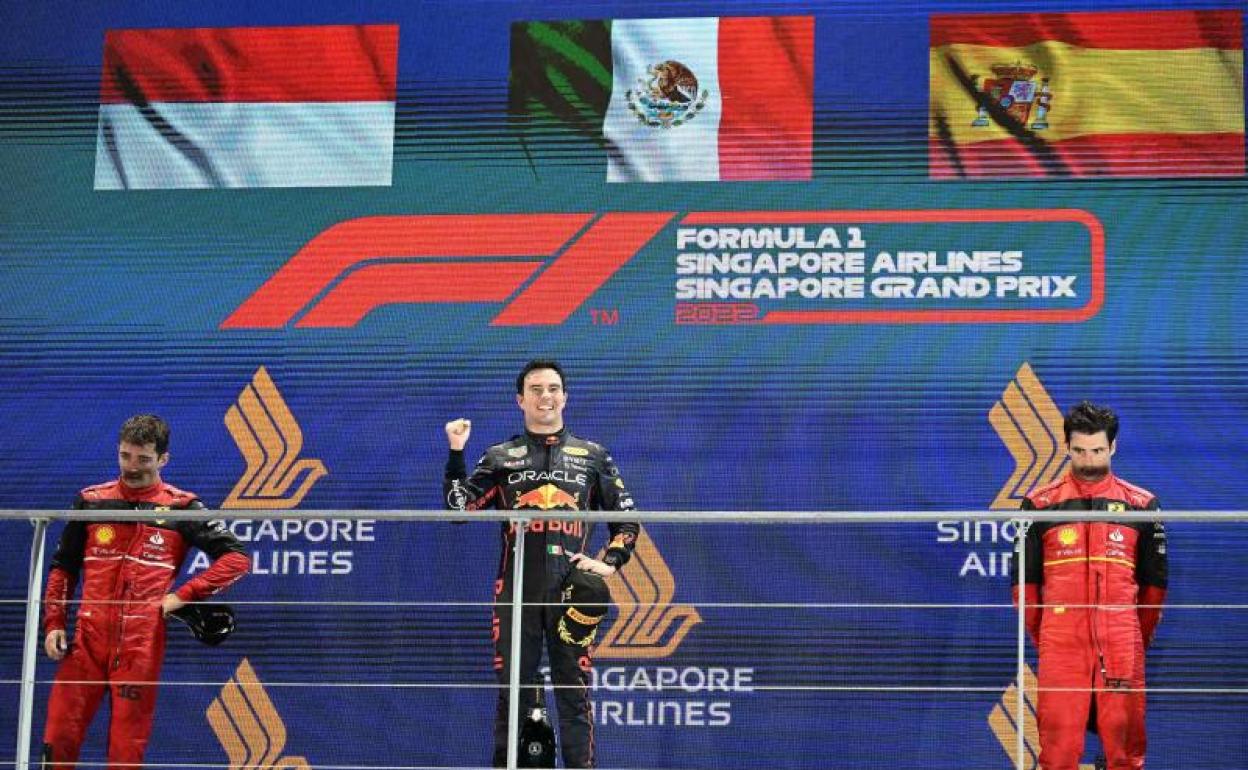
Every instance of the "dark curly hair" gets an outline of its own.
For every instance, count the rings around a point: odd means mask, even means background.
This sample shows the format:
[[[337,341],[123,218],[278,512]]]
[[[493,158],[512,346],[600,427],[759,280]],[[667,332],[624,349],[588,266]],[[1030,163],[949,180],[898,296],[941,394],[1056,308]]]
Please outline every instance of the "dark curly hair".
[[[1071,409],[1065,416],[1063,428],[1066,443],[1069,444],[1072,433],[1076,432],[1087,435],[1093,435],[1104,430],[1109,443],[1114,443],[1119,427],[1119,419],[1112,409],[1084,400]]]
[[[524,380],[527,375],[533,371],[549,369],[555,371],[559,376],[561,384],[566,393],[567,388],[565,375],[559,363],[552,359],[534,359],[527,363],[516,378],[516,391],[518,395],[522,395],[524,387]]]
[[[119,441],[140,446],[153,443],[158,455],[162,455],[168,450],[170,431],[168,424],[158,416],[150,414],[140,414],[127,419],[120,429]]]

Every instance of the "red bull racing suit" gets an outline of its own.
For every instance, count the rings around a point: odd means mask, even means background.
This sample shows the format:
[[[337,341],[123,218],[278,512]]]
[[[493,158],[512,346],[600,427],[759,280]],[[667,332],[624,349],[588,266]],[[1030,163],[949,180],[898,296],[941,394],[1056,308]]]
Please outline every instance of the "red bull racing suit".
[[[462,452],[450,451],[444,479],[445,505],[452,510],[474,510],[490,507],[506,510],[633,510],[634,504],[611,457],[602,446],[574,436],[565,430],[549,435],[526,433],[489,448],[469,476]],[[592,525],[581,521],[533,521],[526,528],[523,602],[540,605],[527,607],[522,615],[520,678],[526,688],[521,713],[543,701],[539,668],[543,646],[547,651],[555,689],[564,766],[571,768],[595,767],[593,727],[589,696],[591,649],[562,642],[555,628],[563,610],[559,605],[563,580],[574,567],[567,556],[586,550]],[[502,551],[496,583],[493,634],[496,649],[494,664],[501,686],[495,724],[494,765],[506,766],[508,698],[512,587],[512,562],[514,535],[510,523],[502,524]],[[629,560],[640,525],[632,522],[611,523],[604,561],[618,568]]]
[[[76,765],[82,740],[106,692],[111,692],[107,758],[109,767],[140,766],[150,733],[165,642],[165,625],[160,602],[168,592],[190,547],[199,547],[214,561],[207,570],[179,587],[175,595],[191,603],[220,592],[249,571],[250,561],[238,540],[220,523],[165,521],[154,516],[139,522],[69,522],[63,531],[51,567],[44,599],[44,633],[66,629],[66,607],[80,578],[83,590],[70,648],[60,664],[50,693],[44,739],[44,770],[65,770]],[[72,507],[91,510],[175,510],[204,508],[195,495],[164,483],[135,489],[116,481],[82,489]]]
[[[1027,605],[1026,626],[1039,651],[1037,715],[1041,750],[1038,765],[1045,770],[1076,770],[1083,751],[1085,730],[1092,714],[1110,770],[1142,769],[1146,747],[1144,686],[1145,654],[1161,616],[1159,606],[1164,600],[1167,583],[1166,536],[1161,522],[1126,524],[1099,522],[1037,522],[1027,530],[1026,563],[1023,571]],[[1084,482],[1070,474],[1031,493],[1024,499],[1023,510],[1057,510],[1154,511],[1160,508],[1153,494],[1109,474],[1097,482]]]

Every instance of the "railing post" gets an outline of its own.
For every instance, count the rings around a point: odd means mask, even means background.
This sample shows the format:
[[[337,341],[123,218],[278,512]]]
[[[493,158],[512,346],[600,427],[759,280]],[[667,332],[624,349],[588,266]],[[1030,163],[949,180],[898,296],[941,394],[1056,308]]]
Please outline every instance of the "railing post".
[[[507,769],[514,770],[518,767],[518,754],[520,691],[521,647],[523,596],[523,581],[525,537],[528,520],[519,518],[510,520],[514,530],[514,548],[512,590],[512,596],[509,677],[509,698],[507,758]]]
[[[40,603],[45,546],[45,534],[48,524],[48,519],[36,518],[31,520],[34,528],[31,550],[23,649],[21,683],[19,700],[16,756],[16,770],[28,770],[32,727],[34,689],[39,635]]]
[[[1016,682],[1017,693],[1015,723],[1017,731],[1016,740],[1016,770],[1027,770],[1025,733],[1026,695],[1025,681],[1026,667],[1025,653],[1026,619],[1026,535],[1031,523],[1027,521],[1019,521],[1016,529],[1019,544],[1015,566],[1015,573],[1018,578],[1018,592]]]

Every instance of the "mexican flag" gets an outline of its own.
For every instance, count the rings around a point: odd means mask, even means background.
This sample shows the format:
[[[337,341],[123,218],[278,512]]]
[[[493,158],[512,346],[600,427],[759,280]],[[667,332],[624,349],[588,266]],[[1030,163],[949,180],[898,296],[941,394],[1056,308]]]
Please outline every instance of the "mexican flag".
[[[787,16],[539,22],[520,22],[511,26],[510,109],[531,162],[570,165],[605,162],[609,182],[808,180],[811,176],[813,105],[813,16]]]

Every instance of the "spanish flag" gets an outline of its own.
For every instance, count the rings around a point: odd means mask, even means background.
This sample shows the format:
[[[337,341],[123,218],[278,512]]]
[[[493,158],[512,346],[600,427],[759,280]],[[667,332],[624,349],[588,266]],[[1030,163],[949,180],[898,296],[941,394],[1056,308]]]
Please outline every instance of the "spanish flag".
[[[1020,14],[940,15],[931,18],[929,160],[931,177],[1242,176],[1245,171],[1242,19],[1238,10]]]

